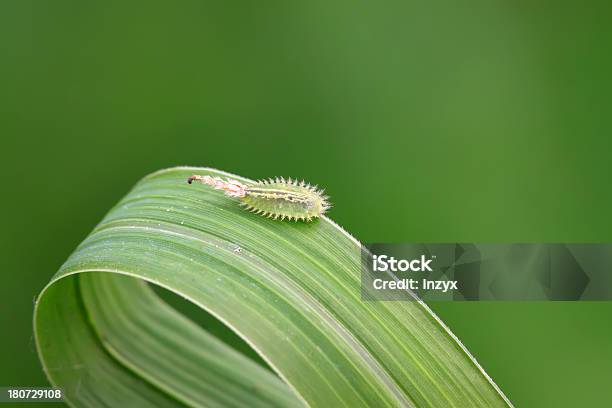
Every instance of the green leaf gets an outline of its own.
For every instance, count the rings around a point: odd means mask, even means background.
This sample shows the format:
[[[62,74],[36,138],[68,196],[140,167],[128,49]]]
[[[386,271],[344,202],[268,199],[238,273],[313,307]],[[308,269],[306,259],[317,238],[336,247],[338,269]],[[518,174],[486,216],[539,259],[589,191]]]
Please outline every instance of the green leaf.
[[[437,317],[421,302],[363,302],[360,293],[360,244],[326,217],[310,223],[275,221],[244,211],[237,202],[206,186],[185,183],[190,174],[230,176],[241,181],[249,180],[212,169],[194,168],[172,168],[147,176],[115,207],[74,252],[37,298],[34,321],[36,344],[45,372],[53,385],[64,389],[66,401],[75,406],[312,406],[332,407],[341,406],[509,406],[508,400]],[[150,284],[158,285],[194,303],[224,323],[254,349],[269,367],[242,354],[166,304],[152,289]]]

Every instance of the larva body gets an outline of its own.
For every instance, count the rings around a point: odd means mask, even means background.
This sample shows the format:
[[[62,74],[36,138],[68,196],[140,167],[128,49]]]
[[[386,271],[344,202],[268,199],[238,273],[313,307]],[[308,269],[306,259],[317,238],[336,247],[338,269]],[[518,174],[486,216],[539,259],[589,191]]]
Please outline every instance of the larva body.
[[[259,181],[251,184],[245,184],[231,179],[223,180],[217,177],[193,175],[187,180],[191,184],[195,179],[204,183],[225,191],[226,195],[238,198],[246,209],[261,215],[276,219],[302,220],[309,221],[322,215],[330,206],[322,191],[302,181],[280,178]]]

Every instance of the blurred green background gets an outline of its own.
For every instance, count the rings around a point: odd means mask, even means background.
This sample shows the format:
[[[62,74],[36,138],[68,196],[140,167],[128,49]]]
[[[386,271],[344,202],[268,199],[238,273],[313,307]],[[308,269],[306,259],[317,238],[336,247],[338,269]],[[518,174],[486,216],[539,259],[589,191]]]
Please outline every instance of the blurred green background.
[[[612,242],[611,204],[612,57],[609,3],[536,1],[304,1],[236,2],[22,1],[0,2],[0,133],[2,140],[2,251],[0,385],[47,385],[34,349],[31,326],[33,299],[75,247],[137,180],[156,169],[183,164],[210,166],[249,177],[298,176],[326,187],[335,205],[329,216],[362,241],[403,242]],[[612,373],[612,303],[501,303],[443,303],[432,305],[516,405],[522,407],[609,406]]]

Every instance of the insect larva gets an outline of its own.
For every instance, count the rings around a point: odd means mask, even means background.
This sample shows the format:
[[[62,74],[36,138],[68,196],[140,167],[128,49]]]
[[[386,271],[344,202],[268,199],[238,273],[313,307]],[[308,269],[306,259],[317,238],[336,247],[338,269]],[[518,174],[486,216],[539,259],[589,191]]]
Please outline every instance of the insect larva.
[[[225,180],[218,177],[192,175],[187,180],[190,185],[195,180],[224,191],[227,196],[238,198],[246,209],[261,215],[276,219],[302,220],[309,221],[320,216],[331,206],[327,200],[327,196],[323,195],[323,191],[302,181],[280,178],[261,180],[254,183],[245,184],[229,178]]]

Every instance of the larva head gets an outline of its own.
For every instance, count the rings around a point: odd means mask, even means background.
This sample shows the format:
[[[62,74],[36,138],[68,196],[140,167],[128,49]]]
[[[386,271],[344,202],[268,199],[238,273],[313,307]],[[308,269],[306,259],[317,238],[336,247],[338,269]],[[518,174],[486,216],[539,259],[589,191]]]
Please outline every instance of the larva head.
[[[205,184],[209,185],[217,189],[223,190],[227,196],[234,197],[244,197],[247,186],[235,180],[229,178],[225,181],[218,177],[204,176],[197,175],[193,175],[188,178],[187,182],[190,184],[195,180],[201,181],[204,185]]]

